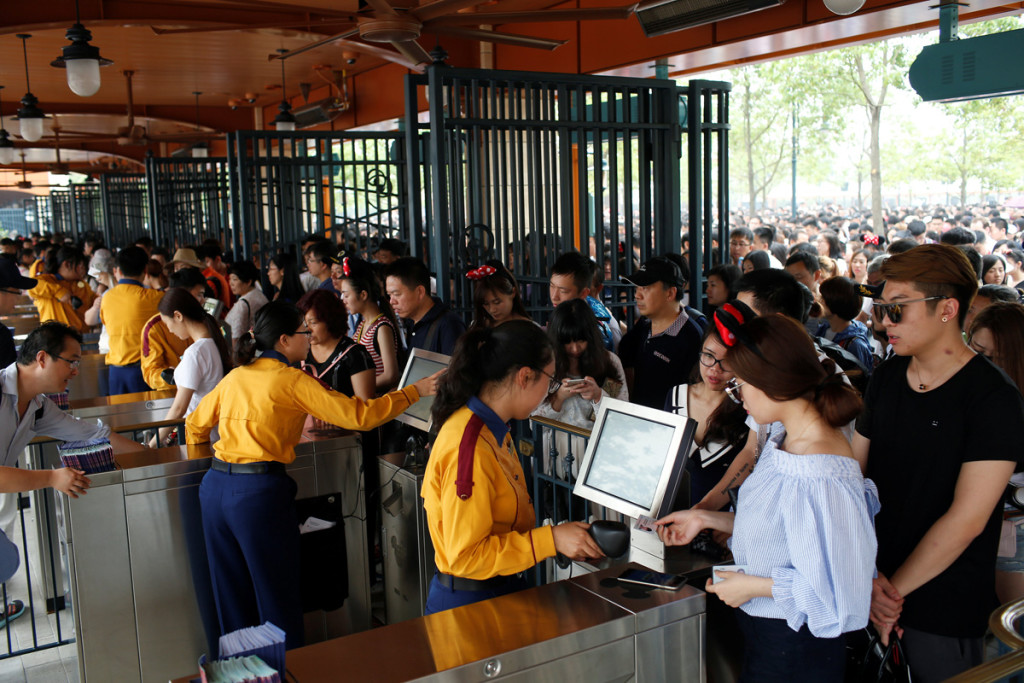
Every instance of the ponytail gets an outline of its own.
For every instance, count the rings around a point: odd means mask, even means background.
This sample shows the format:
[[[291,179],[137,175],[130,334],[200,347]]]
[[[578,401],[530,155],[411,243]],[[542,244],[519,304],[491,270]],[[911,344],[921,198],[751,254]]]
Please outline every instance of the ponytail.
[[[553,360],[552,345],[546,334],[531,321],[513,320],[494,328],[482,328],[465,333],[457,342],[450,366],[439,382],[438,389],[432,408],[433,424],[439,427],[457,410],[466,404],[471,397],[479,395],[486,385],[500,383],[524,366],[539,371]]]
[[[813,403],[816,409],[831,427],[840,427],[847,424],[861,413],[863,402],[857,390],[845,380],[843,374],[837,371],[836,363],[831,359],[826,358],[821,364],[827,375],[814,389]]]
[[[299,309],[290,303],[279,301],[273,301],[263,306],[256,314],[253,328],[242,336],[239,342],[237,356],[240,365],[249,365],[255,359],[257,351],[265,351],[272,350],[282,335],[291,335],[302,325],[303,315]]]
[[[224,375],[228,374],[233,368],[232,354],[228,343],[224,336],[222,329],[216,319],[207,312],[203,321],[211,338],[213,339],[219,354],[222,365]]]

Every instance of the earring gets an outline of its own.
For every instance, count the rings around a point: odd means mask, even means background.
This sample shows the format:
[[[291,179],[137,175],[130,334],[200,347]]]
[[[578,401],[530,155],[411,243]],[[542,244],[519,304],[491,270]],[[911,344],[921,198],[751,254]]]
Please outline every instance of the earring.
[[[947,323],[948,321],[948,317],[944,316],[941,319],[941,320],[943,323]]]

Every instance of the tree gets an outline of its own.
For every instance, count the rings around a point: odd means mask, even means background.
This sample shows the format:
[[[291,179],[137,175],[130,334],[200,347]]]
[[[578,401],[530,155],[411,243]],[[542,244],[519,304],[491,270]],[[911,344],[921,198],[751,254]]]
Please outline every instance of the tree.
[[[863,108],[866,116],[868,128],[868,159],[870,167],[871,203],[872,222],[876,226],[882,226],[882,176],[880,134],[883,108],[891,88],[906,88],[905,81],[908,66],[906,48],[900,41],[891,40],[847,48],[835,52],[837,69],[835,83],[840,86],[839,98]]]
[[[731,119],[735,132],[730,138],[735,153],[738,143],[740,164],[731,164],[738,177],[747,186],[751,214],[755,213],[759,195],[763,204],[767,193],[779,178],[786,149],[784,129],[789,110],[782,95],[783,90],[774,83],[774,76],[781,72],[783,61],[742,67],[732,72],[733,85],[732,94]]]

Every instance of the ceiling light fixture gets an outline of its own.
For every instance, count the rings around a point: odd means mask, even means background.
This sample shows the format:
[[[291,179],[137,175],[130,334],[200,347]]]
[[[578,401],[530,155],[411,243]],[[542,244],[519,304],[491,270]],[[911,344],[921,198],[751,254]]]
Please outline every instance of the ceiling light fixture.
[[[32,143],[42,138],[45,115],[39,107],[37,98],[31,93],[27,60],[27,51],[26,40],[32,38],[31,34],[17,34],[17,38],[22,40],[26,82],[26,93],[21,100],[22,107],[18,110],[16,118],[19,122],[21,138]]]
[[[275,118],[273,122],[277,131],[279,132],[296,130],[296,121],[295,117],[291,112],[291,106],[287,99],[286,93],[285,70],[285,59],[280,59],[281,66],[282,96],[282,100],[279,106],[280,113]],[[285,49],[281,48],[276,51],[283,55],[289,51]]]
[[[91,32],[80,23],[79,4],[77,0],[75,4],[76,14],[76,23],[67,29],[65,37],[73,43],[62,48],[62,55],[50,63],[55,68],[66,68],[68,86],[76,94],[83,97],[90,97],[99,90],[101,82],[100,67],[114,64],[111,60],[100,57],[99,48],[88,44],[92,37]]]
[[[194,158],[207,158],[209,155],[209,146],[204,142],[200,142],[195,144],[194,144],[191,150],[191,156]],[[195,96],[195,129],[198,133],[200,129],[199,118],[200,120],[199,105],[199,96],[203,93],[199,91],[193,91],[193,95]]]
[[[15,154],[15,146],[3,125],[2,102],[0,102],[0,165],[9,165],[14,162]],[[0,85],[0,92],[6,86]]]
[[[824,0],[825,7],[837,15],[844,16],[852,14],[861,9],[865,5],[865,0]]]

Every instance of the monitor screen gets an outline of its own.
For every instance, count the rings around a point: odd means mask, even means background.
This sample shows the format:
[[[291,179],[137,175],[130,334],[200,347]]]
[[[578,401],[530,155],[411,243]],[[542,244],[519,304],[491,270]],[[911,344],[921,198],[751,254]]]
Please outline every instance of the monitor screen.
[[[697,422],[683,416],[606,397],[601,403],[574,489],[576,495],[631,517],[645,516],[660,517],[674,502]]]
[[[671,450],[675,429],[673,425],[655,423],[639,417],[615,411],[609,411],[602,427],[590,466],[586,473],[585,484],[621,500],[646,509],[652,506],[667,458],[676,456]]]
[[[448,367],[451,357],[419,349],[413,349],[402,376],[399,386],[405,387]],[[420,399],[395,419],[425,431],[429,430],[431,417],[430,413],[435,396],[429,396]]]

